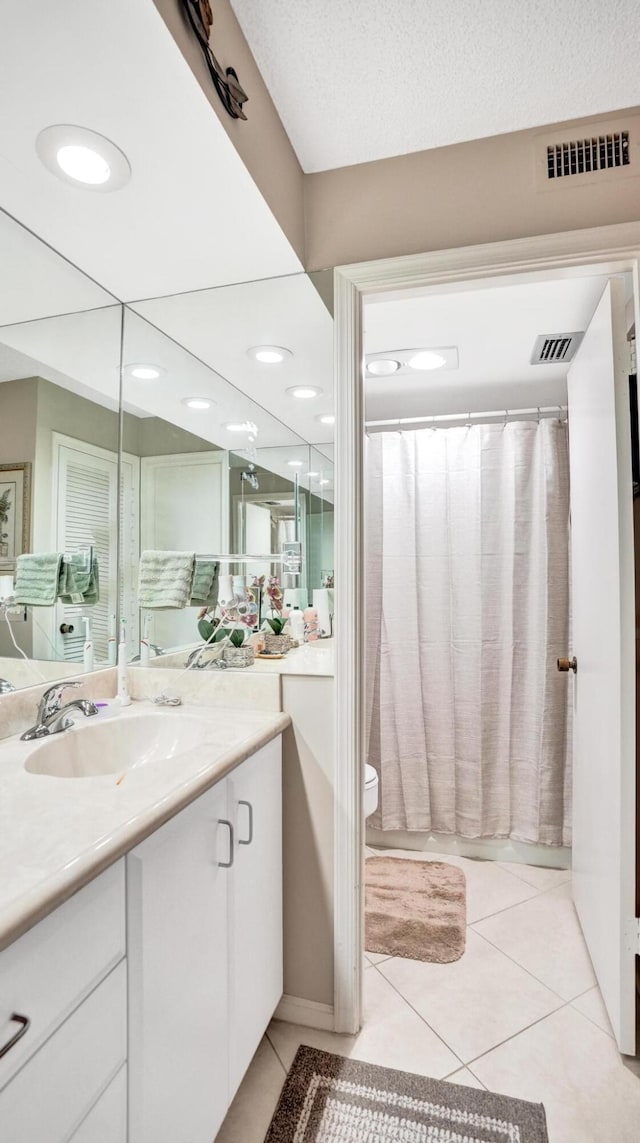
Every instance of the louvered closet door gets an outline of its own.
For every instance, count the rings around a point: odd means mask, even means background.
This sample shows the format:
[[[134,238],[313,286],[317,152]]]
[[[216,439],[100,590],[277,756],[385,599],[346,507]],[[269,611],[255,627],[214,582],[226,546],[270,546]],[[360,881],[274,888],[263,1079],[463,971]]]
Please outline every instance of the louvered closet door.
[[[90,617],[96,663],[106,663],[109,626],[109,616],[116,614],[117,588],[116,552],[117,540],[117,457],[102,450],[93,450],[78,443],[77,447],[58,444],[57,534],[56,545],[58,551],[74,553],[92,546],[99,565],[99,601],[92,605],[58,605],[56,609],[56,637],[59,655],[65,661],[82,662],[84,638],[83,616]],[[72,635],[60,635],[60,624],[71,624],[75,628]]]

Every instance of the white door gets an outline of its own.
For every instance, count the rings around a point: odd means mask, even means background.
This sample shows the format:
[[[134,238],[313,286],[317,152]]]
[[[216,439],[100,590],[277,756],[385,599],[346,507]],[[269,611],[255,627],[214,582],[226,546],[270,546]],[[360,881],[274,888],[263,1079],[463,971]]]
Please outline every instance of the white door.
[[[613,278],[608,284],[568,374],[570,455],[573,610],[573,654],[578,661],[574,684],[574,785],[573,840],[574,901],[620,1051],[633,1055],[635,1048],[635,619],[631,447],[623,282]]]
[[[216,554],[228,552],[228,454],[222,450],[146,457],[141,459],[141,519],[140,524],[141,550],[172,550],[195,551],[202,554]],[[151,640],[167,650],[199,642],[196,609],[187,608],[179,611],[152,611]]]

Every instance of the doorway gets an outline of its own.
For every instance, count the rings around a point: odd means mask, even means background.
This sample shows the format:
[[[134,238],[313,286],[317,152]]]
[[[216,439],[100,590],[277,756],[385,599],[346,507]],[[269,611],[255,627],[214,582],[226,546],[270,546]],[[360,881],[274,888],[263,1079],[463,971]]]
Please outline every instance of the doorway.
[[[574,235],[499,244],[495,247],[449,252],[346,270],[336,275],[339,355],[343,367],[339,392],[337,443],[339,462],[338,479],[337,564],[343,617],[337,647],[339,680],[338,703],[338,734],[342,766],[337,778],[341,820],[336,820],[336,1025],[339,1030],[354,1031],[360,1021],[361,970],[357,965],[362,925],[362,855],[364,839],[361,804],[362,761],[364,756],[364,728],[363,611],[358,589],[362,575],[362,496],[364,485],[362,430],[366,415],[359,366],[364,350],[362,327],[362,301],[373,295],[395,298],[427,291],[443,294],[519,282],[631,273],[637,278],[638,229],[613,227],[593,235]],[[621,765],[616,799],[617,811],[624,819],[618,860],[620,890],[613,947],[625,963],[627,989],[633,954],[630,932],[635,929],[634,885],[627,874],[635,859],[634,823],[628,817],[628,804],[635,801],[635,759],[633,743],[627,739],[630,707],[624,671],[620,678],[626,721],[619,752]],[[615,453],[619,471],[627,464],[626,452],[630,452],[628,404],[625,427],[622,406],[617,410]],[[625,546],[632,538],[630,488],[628,501],[617,514],[618,537],[624,532],[620,558],[623,565],[629,554]],[[630,1052],[633,1037],[627,1012],[618,1028],[620,1047]],[[625,627],[616,654],[622,663],[634,649]],[[624,600],[618,599],[617,607],[629,608],[629,561],[622,574]],[[637,314],[637,296],[627,308],[634,319]],[[587,422],[594,411],[584,410]],[[633,754],[633,777],[629,760]]]

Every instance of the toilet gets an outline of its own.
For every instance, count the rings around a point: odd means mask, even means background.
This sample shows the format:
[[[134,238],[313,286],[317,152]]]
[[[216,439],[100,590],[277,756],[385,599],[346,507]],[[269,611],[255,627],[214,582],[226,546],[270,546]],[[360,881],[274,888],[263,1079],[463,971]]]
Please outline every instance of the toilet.
[[[365,819],[374,813],[378,805],[378,788],[379,782],[378,775],[374,767],[369,764],[365,764],[364,810]]]

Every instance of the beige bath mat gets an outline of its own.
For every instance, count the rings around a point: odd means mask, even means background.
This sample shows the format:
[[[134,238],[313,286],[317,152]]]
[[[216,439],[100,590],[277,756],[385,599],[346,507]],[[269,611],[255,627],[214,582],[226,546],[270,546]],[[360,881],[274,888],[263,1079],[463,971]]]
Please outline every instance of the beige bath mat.
[[[426,861],[388,857],[367,858],[365,865],[365,951],[436,963],[448,963],[458,960],[464,952],[466,927],[466,878],[461,868],[438,861]]]

